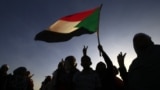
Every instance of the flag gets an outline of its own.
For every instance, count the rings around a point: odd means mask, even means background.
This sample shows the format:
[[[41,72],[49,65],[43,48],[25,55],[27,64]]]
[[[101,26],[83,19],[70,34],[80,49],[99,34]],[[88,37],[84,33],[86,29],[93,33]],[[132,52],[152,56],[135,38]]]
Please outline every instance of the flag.
[[[59,19],[54,23],[49,26],[48,29],[44,30],[40,32],[35,36],[35,40],[38,40],[48,42],[62,42],[70,40],[71,38],[75,36],[79,36],[85,34],[92,34],[96,32],[99,28],[99,18],[101,7],[100,5],[99,7],[98,7],[84,11],[80,12],[65,16]]]

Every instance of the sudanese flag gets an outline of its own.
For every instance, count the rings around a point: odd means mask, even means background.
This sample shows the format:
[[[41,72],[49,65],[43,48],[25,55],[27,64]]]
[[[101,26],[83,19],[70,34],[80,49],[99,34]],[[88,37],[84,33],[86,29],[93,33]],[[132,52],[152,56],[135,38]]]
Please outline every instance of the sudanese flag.
[[[35,36],[35,40],[38,40],[48,42],[62,42],[70,40],[72,37],[79,36],[85,34],[92,34],[98,31],[99,27],[99,18],[100,14],[101,6],[88,10],[84,11],[69,15],[63,17],[59,19],[54,23],[49,26],[49,28],[40,32]]]

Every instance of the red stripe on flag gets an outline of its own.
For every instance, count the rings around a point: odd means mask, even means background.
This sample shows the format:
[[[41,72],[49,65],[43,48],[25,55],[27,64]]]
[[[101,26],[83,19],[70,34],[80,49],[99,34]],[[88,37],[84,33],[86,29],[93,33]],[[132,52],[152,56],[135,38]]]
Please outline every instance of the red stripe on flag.
[[[60,18],[61,20],[72,21],[80,21],[84,19],[94,12],[97,8],[93,8],[95,9],[92,9],[85,11],[77,13],[70,15]]]

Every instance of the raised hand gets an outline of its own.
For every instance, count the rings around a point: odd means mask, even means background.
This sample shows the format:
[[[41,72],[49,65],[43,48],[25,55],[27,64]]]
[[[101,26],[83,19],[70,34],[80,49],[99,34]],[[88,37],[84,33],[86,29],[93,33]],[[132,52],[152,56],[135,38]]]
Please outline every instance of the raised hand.
[[[87,54],[87,52],[88,46],[84,46],[83,51],[83,55],[86,56]]]
[[[120,52],[117,57],[118,63],[120,67],[123,67],[124,65],[124,59],[126,55],[126,53],[122,54],[122,52]]]
[[[101,46],[99,43],[98,48],[101,53],[103,50],[102,44]]]

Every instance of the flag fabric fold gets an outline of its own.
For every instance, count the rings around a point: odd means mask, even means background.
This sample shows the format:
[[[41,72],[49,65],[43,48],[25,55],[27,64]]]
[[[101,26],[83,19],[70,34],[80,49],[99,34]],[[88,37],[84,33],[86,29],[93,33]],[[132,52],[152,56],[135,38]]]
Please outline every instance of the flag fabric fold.
[[[92,34],[96,32],[99,28],[99,18],[101,7],[100,5],[99,7],[98,7],[88,10],[80,12],[66,16],[63,17],[59,19],[54,23],[49,26],[48,29],[42,31],[37,34],[36,33],[35,40],[38,40],[48,42],[62,42],[70,40],[71,38],[75,36],[79,36],[85,34]]]

